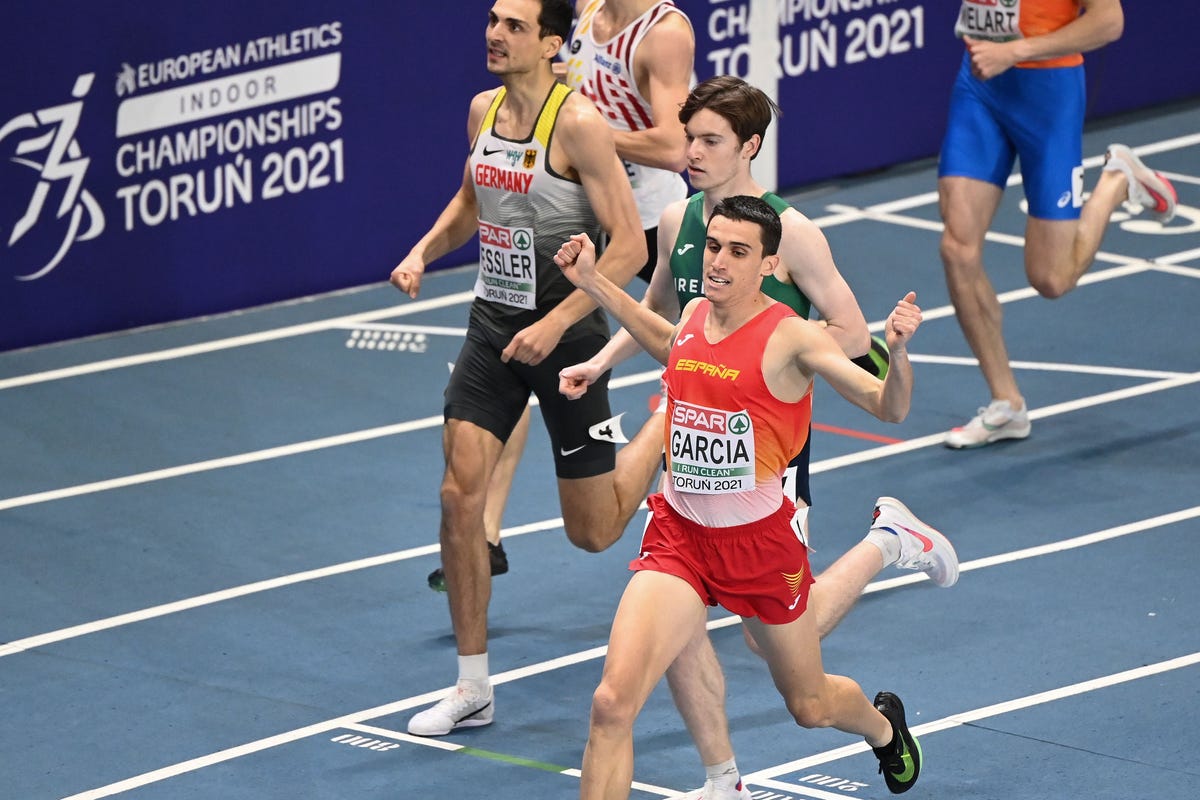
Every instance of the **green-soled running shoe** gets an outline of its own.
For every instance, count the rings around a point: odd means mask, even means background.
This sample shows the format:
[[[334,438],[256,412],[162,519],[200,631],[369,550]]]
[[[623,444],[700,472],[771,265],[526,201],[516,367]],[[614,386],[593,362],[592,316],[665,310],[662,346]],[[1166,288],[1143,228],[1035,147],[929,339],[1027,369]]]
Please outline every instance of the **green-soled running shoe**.
[[[895,794],[903,793],[915,784],[919,776],[922,764],[922,755],[919,743],[910,733],[906,724],[903,704],[897,696],[889,692],[880,692],[875,696],[874,705],[891,723],[893,731],[893,740],[889,745],[873,750],[880,763],[879,772],[883,774],[888,789]]]

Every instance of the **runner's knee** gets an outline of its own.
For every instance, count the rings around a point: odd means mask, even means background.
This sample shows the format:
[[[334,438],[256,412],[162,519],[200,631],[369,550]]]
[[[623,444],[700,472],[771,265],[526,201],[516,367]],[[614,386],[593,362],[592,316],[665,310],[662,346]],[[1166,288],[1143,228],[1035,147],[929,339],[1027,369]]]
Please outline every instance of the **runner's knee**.
[[[801,697],[787,699],[787,707],[789,712],[798,725],[807,729],[829,727],[832,723],[827,709],[819,696],[815,695],[806,695]]]
[[[1074,284],[1070,280],[1070,276],[1061,273],[1040,271],[1036,274],[1031,274],[1027,276],[1031,287],[1035,289],[1041,296],[1047,299],[1056,299],[1064,295],[1072,289]]]
[[[624,697],[609,683],[603,679],[593,694],[591,714],[591,723],[593,727],[623,730],[632,728],[636,714],[636,707],[631,698]]]
[[[440,500],[444,519],[452,521],[462,517],[482,516],[486,499],[485,482],[476,486],[458,479],[452,470],[448,470],[441,485]],[[461,525],[453,523],[449,525],[444,525],[443,529],[452,532],[459,532],[465,536],[475,536],[479,531],[462,529]]]
[[[966,266],[980,262],[982,255],[982,243],[970,241],[954,235],[948,227],[941,237],[939,251],[946,271],[958,270]]]
[[[575,546],[589,553],[596,553],[604,551],[620,538],[620,531],[613,532],[612,525],[588,524],[574,524],[567,523],[565,527],[568,540]]]

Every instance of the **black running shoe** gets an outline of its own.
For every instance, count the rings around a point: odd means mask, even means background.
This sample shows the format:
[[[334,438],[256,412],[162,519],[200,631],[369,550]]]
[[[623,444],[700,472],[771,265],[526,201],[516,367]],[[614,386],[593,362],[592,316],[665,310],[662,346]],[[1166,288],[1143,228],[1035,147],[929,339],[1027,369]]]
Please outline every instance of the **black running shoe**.
[[[873,750],[880,763],[879,772],[884,775],[886,785],[891,792],[896,794],[903,793],[913,786],[919,777],[922,761],[921,749],[918,741],[911,735],[906,724],[903,704],[897,696],[889,692],[878,692],[873,705],[892,723],[893,739],[889,745]]]
[[[507,557],[502,545],[489,543],[488,544],[491,573],[494,576],[505,574],[509,571]],[[432,590],[440,592],[447,592],[444,569],[440,566],[428,575],[428,585]]]

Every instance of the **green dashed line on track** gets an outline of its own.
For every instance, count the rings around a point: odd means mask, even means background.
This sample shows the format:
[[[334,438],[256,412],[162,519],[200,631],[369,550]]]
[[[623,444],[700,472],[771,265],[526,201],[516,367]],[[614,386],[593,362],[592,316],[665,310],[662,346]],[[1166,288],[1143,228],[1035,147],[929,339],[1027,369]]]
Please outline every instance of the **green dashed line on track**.
[[[455,752],[462,754],[470,755],[510,764],[532,768],[555,773],[565,773],[569,768],[538,761],[476,748],[463,746]]]

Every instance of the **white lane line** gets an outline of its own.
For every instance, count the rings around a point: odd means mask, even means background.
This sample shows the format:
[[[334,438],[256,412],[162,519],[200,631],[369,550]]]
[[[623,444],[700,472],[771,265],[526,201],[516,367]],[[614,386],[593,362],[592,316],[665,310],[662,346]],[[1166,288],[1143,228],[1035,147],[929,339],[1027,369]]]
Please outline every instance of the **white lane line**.
[[[94,800],[131,790],[183,774],[323,733],[391,715],[439,700],[451,687],[436,690],[310,725],[178,763],[68,797],[62,800]],[[960,571],[1000,563],[1082,546],[1090,539],[1101,541],[1135,533],[1200,516],[1200,505],[1192,508],[1119,527],[1037,547],[968,562],[960,567]],[[504,672],[492,677],[492,684],[498,685],[572,666],[606,656],[607,645],[582,651]],[[744,777],[745,781],[757,783],[788,771],[810,766],[805,760]],[[865,750],[865,742],[861,748],[842,748],[823,754],[828,761]],[[880,582],[890,587],[926,579],[925,575],[908,575],[898,579]],[[741,618],[731,616],[709,622],[707,626],[710,630],[737,624]],[[969,713],[947,719],[973,721]],[[928,724],[913,728],[914,733],[926,732]],[[880,591],[870,587],[867,592]],[[1021,701],[1010,701],[1008,706]]]
[[[319,332],[350,325],[365,323],[379,319],[412,314],[467,302],[474,298],[470,291],[451,294],[443,297],[339,317],[157,351],[87,363],[70,367],[0,379],[0,390],[92,374],[105,371],[164,361]]]
[[[1044,704],[1167,672],[1200,664],[1200,651],[1187,655],[1072,684],[1054,689],[963,712],[911,727],[911,732],[918,736],[945,730],[1014,711]],[[770,780],[785,773],[806,769],[867,751],[869,747],[864,741],[820,753],[743,776],[745,782],[770,786]],[[796,788],[790,783],[774,782],[778,786]]]
[[[499,762],[519,766],[526,766],[548,772],[576,778],[581,778],[581,771],[577,768],[564,767],[536,760],[483,749],[430,737],[422,737],[376,726],[363,724],[346,725],[348,729],[384,739],[389,739],[451,752],[467,751],[467,754],[487,758],[491,758]],[[641,782],[633,781],[630,788],[667,797],[679,796],[679,791]],[[336,742],[339,737],[335,737],[332,741]]]
[[[1033,420],[1048,418],[1056,415],[1188,385],[1200,382],[1200,372],[1131,387],[1031,410],[1028,417]],[[826,471],[866,462],[942,444],[945,436],[944,431],[893,444],[881,446],[812,463],[809,474],[816,474]]]
[[[444,422],[441,415],[373,428],[166,468],[15,497],[0,499],[0,511],[75,497],[220,469],[239,466],[350,444],[358,443],[440,426]],[[1190,384],[1200,380],[1200,374],[1162,373],[1173,377],[1164,380],[1030,411],[1030,419],[1036,419]],[[813,464],[812,472],[818,472],[823,464],[826,469],[867,461],[940,443],[944,434],[938,433]],[[609,387],[616,389],[659,380],[661,373],[657,370],[651,370],[612,380]],[[1117,375],[1133,372],[1101,372],[1102,367],[1087,367],[1077,371]],[[1030,368],[1070,371],[1069,365],[1042,365]],[[947,357],[913,355],[912,361],[926,359],[932,363]],[[1039,362],[1018,362],[1024,364],[1035,364]],[[538,405],[534,397],[530,403]]]
[[[1200,382],[1200,372],[1125,388],[1039,408],[1028,412],[1031,420],[1043,419],[1066,413],[1145,395]]]
[[[0,657],[110,629],[264,591],[433,554],[439,552],[438,545],[432,544],[251,583],[12,641],[0,647]],[[1200,516],[1200,505],[1192,508],[1170,513],[1085,535],[1016,551],[978,559],[960,564],[960,573],[1094,544],[1110,539],[1176,523]],[[869,594],[927,580],[923,573],[912,573],[893,578],[874,581],[865,588],[863,594]],[[502,536],[506,538],[561,528],[564,520],[560,517],[502,530]],[[709,623],[711,630],[737,623],[741,618],[731,616],[716,619]]]
[[[1163,267],[1200,258],[1200,247],[1146,259],[1102,251],[1096,252],[1095,261],[1115,264],[1120,266],[1102,270],[1090,270],[1079,279],[1078,285],[1082,286],[1149,271],[1174,272]],[[941,222],[902,215],[889,211],[880,210],[881,206],[859,208],[842,204],[832,204],[827,207],[838,214],[838,219],[848,221],[869,221],[893,224],[899,226],[939,233],[945,228]],[[988,231],[985,235],[986,241],[1020,247],[1025,247],[1024,236]],[[1037,296],[1037,292],[1031,286],[998,295],[1002,303]],[[937,317],[947,316],[946,312],[953,313],[953,306],[943,306],[922,314],[928,319],[931,312]]]
[[[1155,266],[1155,271],[1191,278],[1196,278],[1200,279],[1200,268],[1188,267],[1173,265],[1160,265]],[[1196,255],[1200,258],[1200,250]]]
[[[1165,177],[1173,183],[1184,184],[1200,185],[1200,177],[1164,170],[1155,170],[1161,175]]]
[[[1136,154],[1142,157],[1200,144],[1200,133],[1194,133],[1159,141],[1151,144],[1130,147]]]
[[[70,796],[62,800],[94,800],[107,797],[258,752],[359,723],[409,710],[441,699],[451,687],[440,689],[327,720],[188,760],[110,784]],[[491,678],[492,685],[498,685],[568,667],[604,656],[607,647],[598,647],[502,673]]]
[[[1155,258],[1156,267],[1161,268],[1165,264],[1178,264],[1200,258],[1200,248],[1194,248],[1189,250],[1181,251],[1163,257]],[[1187,274],[1191,274],[1190,270]]]
[[[1012,361],[1011,366],[1015,369],[1034,371],[1061,372],[1076,374],[1085,374],[1144,379],[1167,379],[1188,377],[1189,373],[1167,371],[1048,362]],[[914,354],[910,354],[909,358],[911,362],[960,366],[977,366],[978,362],[976,358]]]
[[[1193,507],[1066,539],[976,559],[960,564],[960,574],[976,570],[1067,551],[1097,544],[1102,542],[1183,522],[1200,517],[1200,505]],[[874,581],[865,588],[863,594],[870,594],[929,579],[924,573],[909,573],[898,577]]]
[[[437,543],[341,563],[233,587],[94,621],[16,640],[0,646],[0,658],[38,647],[199,607],[278,588],[439,553],[441,549]],[[561,528],[564,522],[561,517],[506,529],[502,532],[505,538],[546,530]]]
[[[1045,544],[971,560],[960,564],[960,574],[973,571],[1093,545],[1106,541],[1194,519],[1200,518],[1200,505],[1157,516],[1115,527]],[[864,588],[863,596],[929,580],[925,573],[911,572],[896,577],[873,581]],[[713,630],[738,624],[742,618],[732,615],[709,620],[708,629]]]
[[[0,500],[0,511],[20,507],[137,485],[209,471],[243,465],[406,433],[442,425],[443,417],[439,415],[420,419],[290,444],[115,478]]]
[[[877,210],[873,207],[861,209],[841,204],[830,204],[829,209],[845,215],[857,214],[862,220],[894,224],[899,226],[939,233],[943,232],[944,226],[941,222]],[[1152,267],[1152,262],[1147,259],[1100,251],[1095,256],[1095,261],[1124,265],[1134,269],[1116,270],[1090,271],[1080,278],[1079,284],[1083,285],[1145,271]],[[1018,235],[989,231],[985,235],[986,241],[1020,247],[1025,246],[1025,237]],[[1027,286],[1027,291],[1036,295],[1036,291]],[[1184,254],[1172,254],[1177,259]]]
[[[350,444],[354,444],[441,426],[444,420],[440,415],[310,440],[301,442],[156,470],[10,498],[0,499],[0,511],[174,478],[220,469],[239,466]],[[611,380],[610,388],[621,388],[659,380],[662,370],[651,370]],[[531,405],[538,405],[537,397],[530,400]]]
[[[344,563],[244,585],[21,639],[0,647],[0,657],[48,644],[266,590],[438,552],[437,544]],[[1040,419],[1089,407],[1199,382],[1200,372],[1050,406],[1030,411],[1030,419]],[[882,446],[815,462],[810,465],[810,474],[816,474],[941,444],[945,434],[939,433],[894,444]],[[97,490],[98,483],[1,501],[0,509],[71,496]],[[563,523],[560,517],[504,531],[506,536],[559,527]],[[643,381],[658,378],[657,369],[628,378]],[[103,483],[125,482],[121,485],[133,485],[137,478],[153,474],[145,474]],[[59,496],[47,498],[48,493]],[[147,477],[146,481],[160,479]]]

